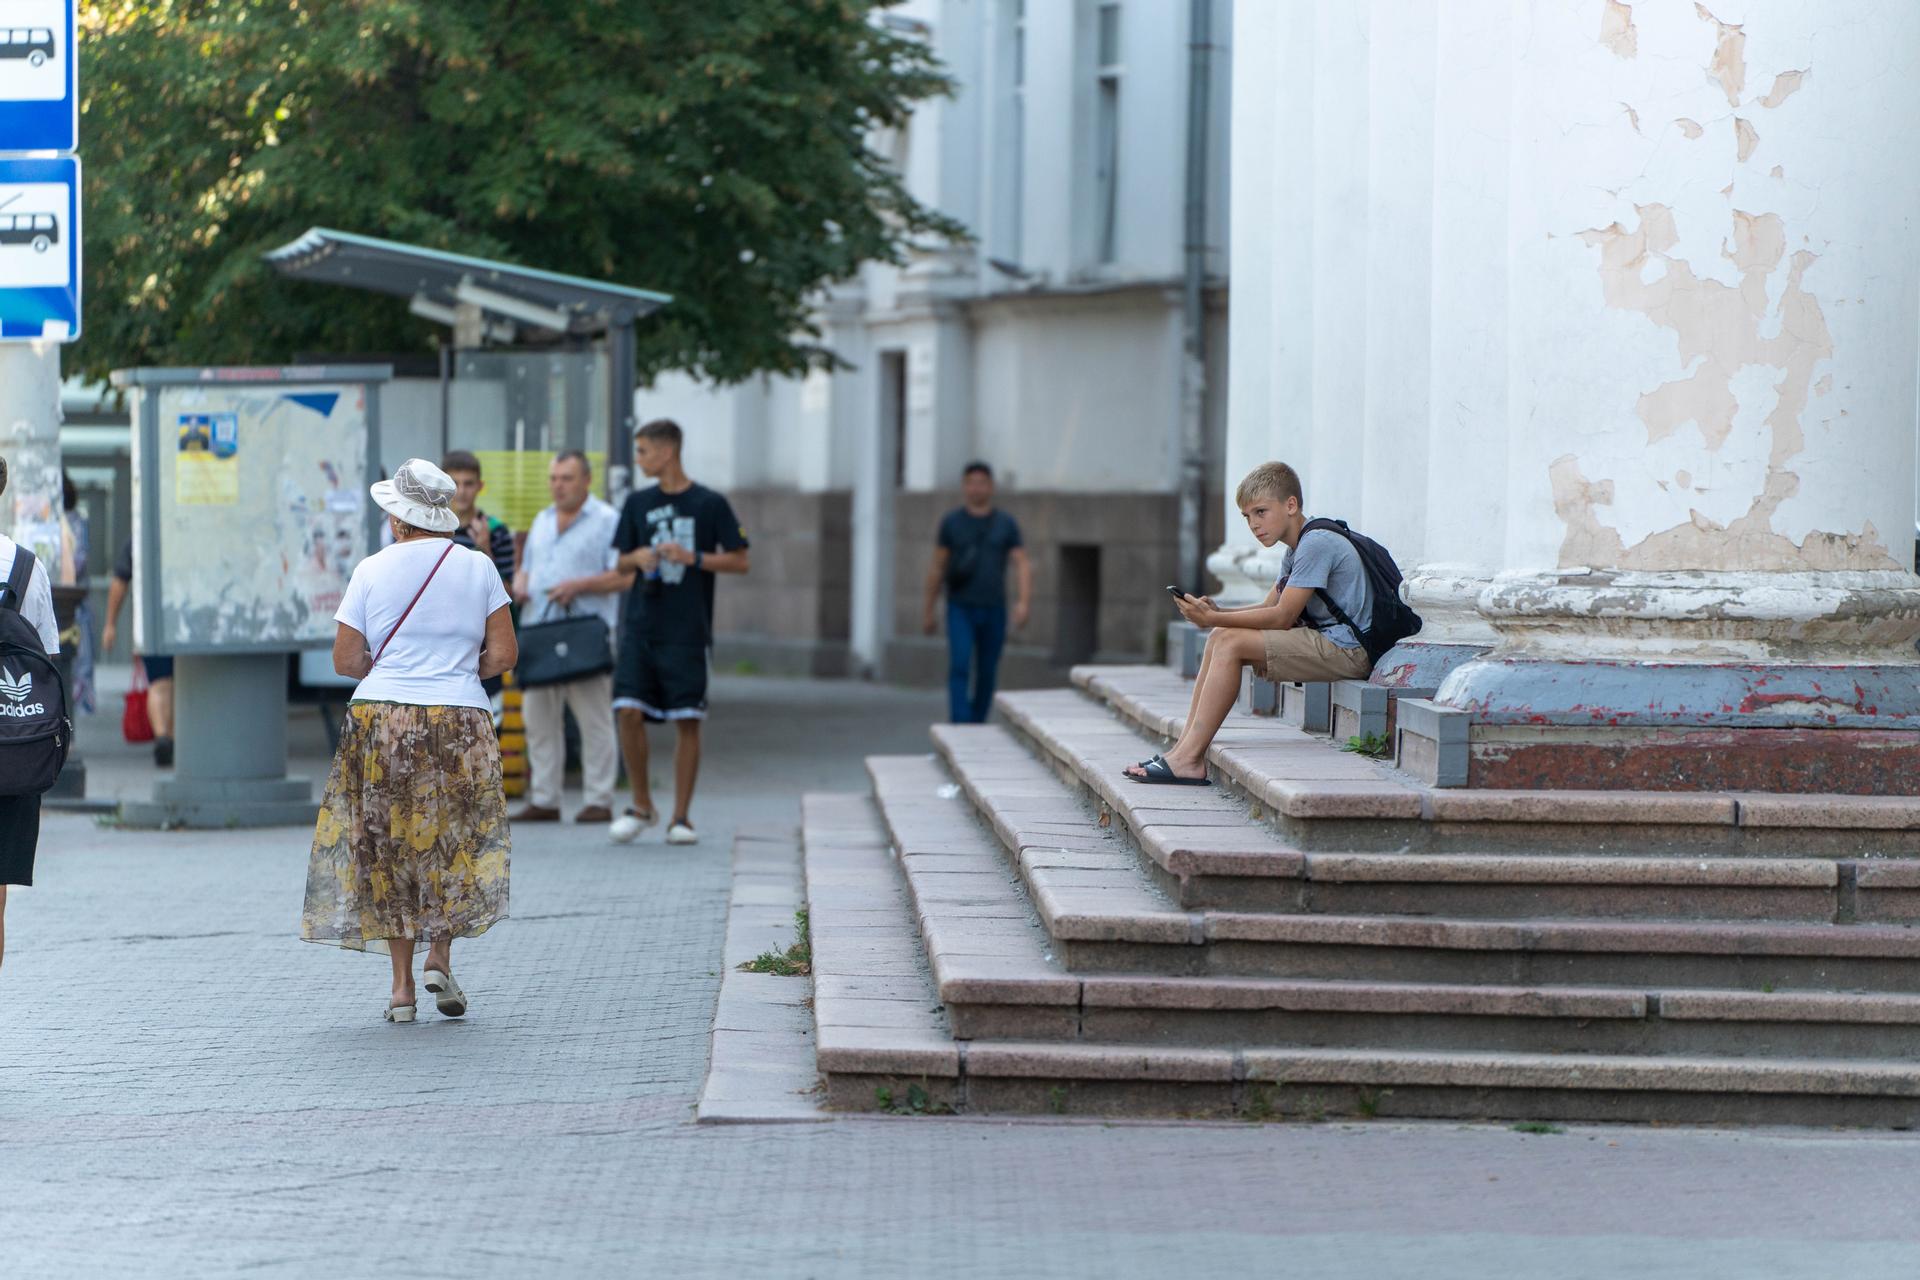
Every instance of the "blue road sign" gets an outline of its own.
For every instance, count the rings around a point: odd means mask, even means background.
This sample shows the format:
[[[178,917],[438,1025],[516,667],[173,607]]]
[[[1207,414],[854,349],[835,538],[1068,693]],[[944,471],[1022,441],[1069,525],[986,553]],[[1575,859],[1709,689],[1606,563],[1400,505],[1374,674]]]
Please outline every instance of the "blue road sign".
[[[0,3],[0,152],[69,152],[77,149],[78,117],[75,0],[5,0]]]
[[[0,156],[0,341],[45,339],[71,341],[80,336],[81,295],[80,161],[75,157],[28,158]]]

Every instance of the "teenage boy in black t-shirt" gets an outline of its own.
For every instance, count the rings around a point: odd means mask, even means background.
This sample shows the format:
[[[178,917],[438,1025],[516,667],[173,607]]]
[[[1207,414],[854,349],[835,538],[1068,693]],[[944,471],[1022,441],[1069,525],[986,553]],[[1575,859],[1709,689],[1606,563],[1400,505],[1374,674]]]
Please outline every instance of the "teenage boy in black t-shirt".
[[[700,756],[700,723],[704,719],[717,573],[747,573],[750,553],[744,530],[724,496],[689,479],[681,464],[682,430],[674,422],[662,418],[645,424],[635,432],[635,458],[641,472],[656,483],[627,497],[615,535],[619,568],[637,573],[623,608],[613,693],[623,751],[634,803],[609,829],[612,839],[625,844],[657,820],[648,778],[647,721],[665,721],[676,725],[675,805],[666,840],[671,844],[695,844],[698,837],[688,817]]]

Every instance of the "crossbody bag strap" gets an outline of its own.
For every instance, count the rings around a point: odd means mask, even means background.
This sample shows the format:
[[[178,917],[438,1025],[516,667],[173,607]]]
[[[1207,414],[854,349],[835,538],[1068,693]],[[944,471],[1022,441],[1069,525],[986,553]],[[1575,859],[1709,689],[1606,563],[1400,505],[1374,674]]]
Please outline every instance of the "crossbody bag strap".
[[[421,586],[374,656],[372,665],[377,665],[385,650],[406,620],[443,564],[454,548],[451,541]]]

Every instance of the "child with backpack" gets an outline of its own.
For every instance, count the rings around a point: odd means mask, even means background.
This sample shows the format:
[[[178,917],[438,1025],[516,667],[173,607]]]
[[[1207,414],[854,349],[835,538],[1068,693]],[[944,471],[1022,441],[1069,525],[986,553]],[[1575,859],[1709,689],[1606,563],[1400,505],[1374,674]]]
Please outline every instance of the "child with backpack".
[[[31,885],[39,831],[40,794],[51,787],[65,761],[73,733],[63,680],[49,658],[60,651],[48,572],[29,551],[0,534],[0,955],[4,954],[4,912],[9,884]],[[0,494],[6,489],[7,466],[0,458]]]
[[[1240,609],[1221,609],[1208,598],[1178,595],[1176,603],[1187,620],[1210,631],[1182,735],[1173,748],[1124,771],[1133,782],[1168,785],[1209,785],[1206,758],[1210,744],[1240,695],[1243,667],[1251,667],[1276,683],[1367,678],[1375,661],[1398,641],[1418,631],[1421,620],[1397,598],[1400,573],[1385,549],[1335,520],[1305,518],[1299,474],[1285,463],[1267,462],[1250,472],[1236,491],[1236,503],[1256,539],[1267,548],[1279,541],[1288,547],[1279,580],[1260,603]]]

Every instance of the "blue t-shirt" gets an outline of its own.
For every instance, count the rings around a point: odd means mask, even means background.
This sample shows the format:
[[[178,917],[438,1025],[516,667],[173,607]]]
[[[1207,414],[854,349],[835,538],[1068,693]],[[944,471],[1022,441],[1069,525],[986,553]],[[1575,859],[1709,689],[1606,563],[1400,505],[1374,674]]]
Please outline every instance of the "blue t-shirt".
[[[1005,566],[1012,550],[1023,545],[1019,527],[1012,517],[996,509],[977,517],[960,507],[945,515],[938,530],[938,545],[948,550],[946,587],[949,603],[967,607],[996,608],[1005,606]]]
[[[1335,532],[1323,529],[1307,532],[1296,547],[1287,550],[1277,586],[1325,590],[1356,625],[1363,629],[1370,625],[1372,610],[1371,590],[1359,554],[1345,537]],[[1352,649],[1362,648],[1361,641],[1351,628],[1338,622],[1317,592],[1308,602],[1302,615],[1305,622],[1340,647]]]

